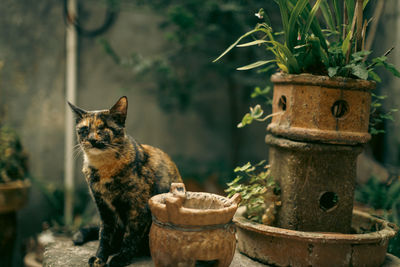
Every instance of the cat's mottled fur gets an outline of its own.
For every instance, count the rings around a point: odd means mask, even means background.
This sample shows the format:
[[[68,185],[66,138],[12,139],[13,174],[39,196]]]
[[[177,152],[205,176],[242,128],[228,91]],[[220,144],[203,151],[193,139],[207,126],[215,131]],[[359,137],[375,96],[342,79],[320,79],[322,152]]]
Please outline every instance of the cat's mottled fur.
[[[86,111],[69,103],[76,116],[76,129],[79,143],[82,149],[84,158],[83,170],[92,196],[98,209],[101,221],[99,237],[100,242],[96,255],[89,259],[89,266],[104,266],[110,256],[114,255],[109,262],[109,266],[125,266],[132,262],[134,257],[148,252],[148,235],[151,222],[151,215],[147,203],[151,196],[161,193],[168,192],[172,182],[181,182],[179,171],[168,155],[158,149],[148,145],[141,145],[125,133],[125,123],[128,102],[126,97],[121,97],[118,101],[110,110],[92,111]]]

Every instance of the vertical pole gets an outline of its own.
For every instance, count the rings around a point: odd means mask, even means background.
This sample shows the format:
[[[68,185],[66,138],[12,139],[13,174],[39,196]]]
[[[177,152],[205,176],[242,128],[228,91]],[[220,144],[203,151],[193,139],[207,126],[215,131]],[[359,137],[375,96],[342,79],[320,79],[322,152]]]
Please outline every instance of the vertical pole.
[[[77,15],[77,9],[76,0],[68,0],[68,15],[66,31],[66,97],[69,102],[74,103],[76,102],[77,72],[77,32],[74,23],[73,23]],[[64,178],[65,197],[64,216],[66,225],[71,225],[73,220],[73,207],[74,185],[74,171],[73,150],[75,137],[74,128],[74,120],[73,115],[69,107],[66,102],[65,107],[66,120],[65,121],[66,134],[65,139],[65,155]]]

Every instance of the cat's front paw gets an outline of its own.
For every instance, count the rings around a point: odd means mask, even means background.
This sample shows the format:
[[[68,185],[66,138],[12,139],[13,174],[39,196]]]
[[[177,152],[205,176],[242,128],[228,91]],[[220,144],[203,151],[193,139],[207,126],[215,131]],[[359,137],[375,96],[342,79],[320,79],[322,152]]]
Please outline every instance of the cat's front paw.
[[[93,256],[89,259],[88,263],[90,267],[102,267],[106,265],[106,263],[101,259],[95,256]]]
[[[121,267],[126,266],[132,263],[132,259],[127,257],[123,257],[125,256],[118,254],[111,258],[108,264],[109,267]]]

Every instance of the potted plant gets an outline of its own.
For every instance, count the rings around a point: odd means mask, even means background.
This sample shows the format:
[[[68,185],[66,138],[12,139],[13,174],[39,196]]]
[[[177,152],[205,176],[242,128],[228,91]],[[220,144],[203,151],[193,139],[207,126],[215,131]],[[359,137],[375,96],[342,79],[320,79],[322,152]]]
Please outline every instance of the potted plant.
[[[280,188],[280,206],[275,212],[275,227],[258,225],[244,217],[250,211],[239,210],[235,220],[238,226],[238,248],[247,255],[278,266],[322,266],[328,263],[335,266],[361,265],[366,266],[377,266],[383,262],[386,252],[388,238],[395,235],[395,226],[379,222],[364,214],[353,213],[353,205],[356,170],[356,158],[362,150],[362,145],[370,139],[368,128],[372,90],[380,79],[374,71],[374,67],[383,66],[396,76],[400,75],[393,65],[386,62],[388,51],[384,56],[369,60],[370,52],[364,47],[367,22],[363,20],[363,10],[369,1],[357,0],[331,1],[315,0],[312,6],[308,0],[276,0],[279,6],[283,28],[282,33],[274,32],[265,12],[261,9],[256,15],[266,20],[242,36],[223,53],[217,60],[235,47],[262,46],[276,58],[256,62],[238,69],[245,70],[275,63],[281,71],[270,78],[275,85],[272,104],[273,114],[264,118],[262,109],[258,105],[242,119],[241,126],[255,120],[263,120],[272,116],[272,121],[268,126],[266,141],[270,146],[270,173]],[[315,16],[320,9],[328,29],[322,28]],[[372,260],[363,252],[374,248],[377,256]],[[373,234],[354,234],[355,230],[365,227]],[[238,44],[245,38],[251,36],[255,39],[245,44]],[[230,192],[241,191],[240,187],[231,184]],[[372,229],[375,222],[379,229]],[[381,235],[385,237],[375,239]]]
[[[30,182],[27,180],[28,176],[27,155],[24,150],[15,131],[8,127],[0,125],[0,225],[2,229],[0,232],[0,266],[10,266],[11,263],[16,235],[16,230],[17,220],[16,211],[20,209],[26,204],[30,186]]]

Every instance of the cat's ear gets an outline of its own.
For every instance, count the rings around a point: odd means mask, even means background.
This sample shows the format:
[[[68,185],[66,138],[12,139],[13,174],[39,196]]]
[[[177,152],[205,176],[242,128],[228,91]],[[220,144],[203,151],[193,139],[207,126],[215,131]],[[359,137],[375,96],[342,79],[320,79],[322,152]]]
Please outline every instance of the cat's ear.
[[[88,112],[72,104],[68,101],[67,101],[69,106],[70,106],[75,115],[77,121],[78,121],[83,118],[83,116]]]
[[[126,116],[127,116],[128,101],[126,96],[122,96],[110,110],[110,113],[115,121],[119,124],[121,125],[125,125]]]

